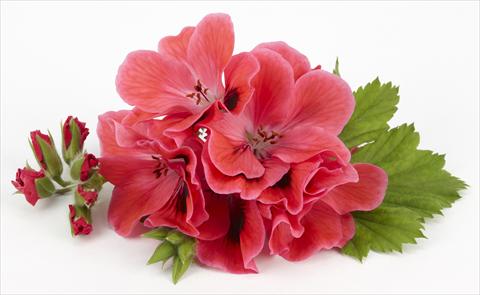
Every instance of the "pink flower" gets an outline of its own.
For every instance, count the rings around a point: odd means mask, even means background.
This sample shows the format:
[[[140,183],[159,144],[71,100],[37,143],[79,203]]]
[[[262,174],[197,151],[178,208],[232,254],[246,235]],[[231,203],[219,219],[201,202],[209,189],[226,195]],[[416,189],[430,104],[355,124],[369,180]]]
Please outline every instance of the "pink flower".
[[[288,260],[296,261],[306,259],[316,252],[323,249],[330,249],[334,247],[343,247],[353,236],[355,232],[355,225],[350,212],[355,211],[370,211],[379,206],[383,200],[388,181],[386,173],[375,165],[367,164],[353,164],[358,176],[358,181],[350,182],[336,186],[320,198],[304,206],[303,210],[298,215],[292,215],[280,207],[272,206],[265,210],[264,217],[272,220],[272,229],[269,244],[271,254],[278,254]],[[311,181],[315,182],[314,178],[320,176],[316,175]],[[322,170],[323,178],[326,179]]]
[[[296,80],[292,66],[287,60],[275,51],[259,47],[252,52],[260,64],[260,70],[251,83],[255,91],[249,103],[242,114],[236,116],[229,113],[216,112],[214,116],[202,124],[210,130],[206,150],[205,148],[202,156],[207,182],[215,192],[223,194],[238,193],[245,199],[255,199],[267,188],[279,182],[289,169],[291,163],[300,163],[322,152],[330,152],[347,164],[351,156],[349,151],[337,137],[353,111],[354,103],[351,91],[347,84],[337,76],[321,70],[310,71],[302,75]],[[290,55],[297,55],[294,51]]]
[[[18,169],[16,175],[16,179],[11,182],[18,191],[25,195],[26,199],[33,207],[40,198],[39,194],[36,187],[35,180],[40,179],[45,177],[44,171],[36,171],[30,168],[26,167],[22,169]]]
[[[160,115],[174,115],[183,118],[172,129],[178,131],[185,130],[199,120],[210,107],[215,104],[236,114],[241,113],[249,100],[253,91],[249,82],[258,70],[258,66],[254,57],[249,53],[241,53],[232,57],[234,42],[233,25],[228,15],[222,14],[209,14],[195,27],[186,27],[176,36],[165,37],[158,43],[158,52],[143,50],[130,53],[118,71],[116,83],[119,94],[128,103],[137,107],[144,112]],[[221,81],[225,74],[225,86]]]
[[[84,157],[83,163],[81,167],[80,174],[80,181],[84,181],[88,180],[91,175],[92,168],[98,166],[98,161],[96,157],[92,154],[85,154]]]
[[[204,188],[204,192],[207,202],[207,210],[210,216],[209,220],[199,227],[200,234],[197,239],[197,258],[203,264],[233,273],[254,273],[258,272],[254,259],[262,250],[265,240],[265,231],[261,215],[258,209],[255,201],[242,200],[237,194],[231,195],[220,195],[216,194],[210,190]]]
[[[94,204],[97,200],[98,196],[98,192],[96,191],[86,191],[83,187],[82,185],[78,185],[77,188],[77,192],[80,197],[83,198],[84,202],[87,207],[90,207],[94,205]]]
[[[42,133],[38,130],[30,132],[30,137],[34,153],[37,160],[39,164],[43,169],[47,169],[47,164],[38,140],[37,136],[43,140],[49,145],[51,146],[52,144],[51,138],[47,135]]]
[[[188,146],[172,149],[166,149],[153,139],[146,136],[148,130],[153,130],[158,126],[156,122],[160,122],[160,126],[164,126],[165,122],[155,120],[148,123],[144,122],[143,129],[144,134],[139,133],[132,127],[123,125],[113,118],[118,114],[109,114],[110,120],[103,116],[101,125],[103,129],[99,133],[103,151],[109,151],[100,160],[100,173],[115,186],[110,205],[108,218],[110,223],[118,233],[125,236],[131,235],[141,219],[147,227],[169,226],[177,228],[181,231],[192,236],[198,235],[197,226],[204,222],[208,217],[205,208],[204,200],[196,176],[197,159],[194,152],[196,142],[190,142]]]
[[[89,235],[93,229],[93,227],[91,223],[83,216],[76,216],[79,214],[73,205],[69,205],[69,217],[72,231],[75,236],[80,235]]]

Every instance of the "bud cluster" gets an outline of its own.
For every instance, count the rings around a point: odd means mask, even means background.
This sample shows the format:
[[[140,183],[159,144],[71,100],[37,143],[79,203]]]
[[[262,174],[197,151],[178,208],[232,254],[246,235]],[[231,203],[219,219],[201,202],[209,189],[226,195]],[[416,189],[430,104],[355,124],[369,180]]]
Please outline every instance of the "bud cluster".
[[[27,163],[25,167],[17,170],[16,177],[12,182],[18,193],[23,194],[29,203],[34,206],[38,200],[58,195],[63,195],[74,190],[74,204],[69,205],[69,218],[72,235],[87,235],[93,230],[90,210],[97,200],[99,192],[105,182],[104,178],[98,173],[99,162],[95,156],[84,151],[84,143],[89,133],[85,123],[70,115],[61,127],[62,135],[62,159],[57,150],[52,136],[49,131],[47,135],[38,130],[30,132],[29,142],[40,169],[38,171],[34,169]],[[64,170],[64,164],[61,159],[67,164],[70,171],[71,180],[66,180],[62,177]]]

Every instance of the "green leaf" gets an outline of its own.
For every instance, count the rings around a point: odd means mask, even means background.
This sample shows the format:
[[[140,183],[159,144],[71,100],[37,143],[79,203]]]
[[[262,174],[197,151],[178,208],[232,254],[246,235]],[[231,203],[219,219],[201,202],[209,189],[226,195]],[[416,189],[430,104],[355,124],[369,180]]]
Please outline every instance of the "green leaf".
[[[332,73],[340,77],[341,75],[340,76],[339,65],[339,60],[337,56],[335,64],[335,68],[334,68]]]
[[[171,228],[162,227],[160,228],[156,228],[150,231],[143,234],[142,237],[155,239],[160,240],[164,240]]]
[[[396,106],[399,100],[398,91],[398,87],[394,86],[390,83],[382,84],[377,77],[375,80],[363,87],[359,88],[353,93],[356,101],[355,109],[349,121],[339,136],[345,144],[349,148],[373,141],[381,134],[390,128],[387,123],[391,118],[398,108]]]
[[[148,265],[162,261],[163,262],[167,261],[170,257],[174,256],[176,251],[175,246],[170,243],[167,241],[165,241],[157,247],[147,263]]]
[[[182,261],[177,255],[174,259],[172,270],[172,280],[175,285],[184,274],[191,264],[193,257],[188,258],[185,262],[182,262]]]
[[[419,134],[414,130],[414,126],[405,124],[389,131],[385,131],[372,143],[366,145],[352,156],[352,163],[372,163],[384,169],[390,177],[384,201],[380,207],[370,212],[353,212],[356,225],[356,233],[354,237],[341,251],[346,254],[362,260],[370,250],[382,252],[402,251],[402,245],[406,243],[416,243],[415,239],[424,237],[422,232],[424,219],[435,214],[441,214],[441,210],[448,207],[460,197],[458,191],[466,187],[466,184],[443,169],[445,163],[444,156],[425,150],[418,150]]]

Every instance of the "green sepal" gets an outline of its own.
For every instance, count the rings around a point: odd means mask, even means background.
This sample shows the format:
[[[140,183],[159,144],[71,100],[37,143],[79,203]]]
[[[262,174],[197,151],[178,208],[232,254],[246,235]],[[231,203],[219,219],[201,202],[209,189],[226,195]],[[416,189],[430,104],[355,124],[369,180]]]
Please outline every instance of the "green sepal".
[[[165,262],[170,258],[175,255],[176,250],[174,245],[167,241],[166,241],[157,246],[157,247],[147,263],[147,265],[153,264],[161,261]]]
[[[187,238],[183,243],[179,245],[177,250],[178,256],[182,262],[182,263],[186,263],[187,260],[194,256],[195,252],[195,240],[191,238]]]
[[[142,237],[155,239],[158,240],[164,240],[167,235],[171,229],[166,227],[162,227],[160,228],[156,228],[150,231],[143,234],[142,233]]]
[[[81,217],[85,218],[86,221],[90,224],[92,223],[91,214],[91,213],[90,209],[85,206],[75,204],[74,206],[76,211],[76,217],[80,218]]]
[[[63,125],[61,126],[62,128],[62,152],[63,158],[67,164],[70,164],[71,162],[77,155],[82,153],[81,140],[80,136],[81,136],[79,127],[78,126],[73,117],[72,117],[69,122],[70,130],[72,136],[70,144],[68,148],[66,150],[65,143],[66,145],[63,130]]]
[[[42,177],[44,178],[39,178],[35,179],[35,187],[38,194],[41,198],[46,198],[51,196],[55,193],[56,189],[54,185],[51,180],[47,177]]]
[[[182,243],[185,240],[186,236],[180,232],[178,231],[170,231],[167,235],[165,239],[174,245],[178,245]]]
[[[335,75],[339,76],[340,78],[341,74],[340,76],[339,65],[339,60],[337,56],[335,64],[335,68],[334,68],[332,73]]]
[[[57,152],[51,134],[49,133],[51,144],[49,144],[38,135],[36,137],[37,142],[38,142],[44,158],[45,163],[47,167],[46,169],[49,175],[54,178],[61,176],[63,169],[63,165],[61,161],[60,157]],[[37,160],[41,167],[41,162]]]
[[[93,189],[97,191],[100,191],[103,185],[104,183],[105,185],[106,180],[103,176],[98,173],[98,171],[94,171],[87,181],[84,183],[83,184],[84,187],[88,189]],[[82,163],[83,165],[83,160]]]
[[[85,158],[83,154],[78,154],[71,164],[70,169],[70,174],[71,178],[75,180],[79,180],[80,179],[81,169]]]
[[[176,284],[179,280],[185,273],[190,266],[193,259],[193,256],[184,261],[183,263],[179,256],[175,256],[173,263],[172,272],[172,279],[174,284]]]

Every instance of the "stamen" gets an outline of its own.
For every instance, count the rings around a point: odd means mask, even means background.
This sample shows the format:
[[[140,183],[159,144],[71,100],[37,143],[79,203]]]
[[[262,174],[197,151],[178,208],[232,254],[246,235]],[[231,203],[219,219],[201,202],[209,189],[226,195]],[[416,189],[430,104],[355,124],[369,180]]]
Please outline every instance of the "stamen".
[[[194,99],[193,98],[197,99],[195,101],[197,105],[199,105],[203,98],[206,102],[210,102],[210,101],[207,96],[207,94],[208,88],[204,87],[199,79],[198,81],[197,79],[197,84],[193,86],[193,88],[195,91],[195,92],[187,94],[186,93],[186,97]]]

